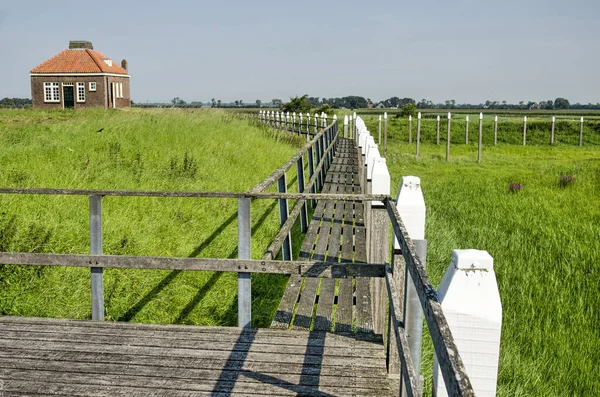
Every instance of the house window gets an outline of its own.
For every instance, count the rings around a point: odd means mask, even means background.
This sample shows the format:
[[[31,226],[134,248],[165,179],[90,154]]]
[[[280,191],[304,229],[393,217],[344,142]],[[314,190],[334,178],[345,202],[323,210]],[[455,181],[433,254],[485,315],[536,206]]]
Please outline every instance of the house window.
[[[44,85],[44,101],[47,102],[60,102],[60,94],[59,83],[57,82],[45,82]]]
[[[94,93],[97,89],[97,83],[95,82],[89,82],[89,91],[94,91]]]
[[[83,82],[78,82],[77,85],[77,102],[85,102],[85,83]]]

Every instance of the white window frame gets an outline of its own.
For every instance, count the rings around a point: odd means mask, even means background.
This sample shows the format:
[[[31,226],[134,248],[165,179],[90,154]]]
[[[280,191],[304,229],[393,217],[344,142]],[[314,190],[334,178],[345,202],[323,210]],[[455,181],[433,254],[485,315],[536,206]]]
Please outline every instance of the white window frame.
[[[59,82],[44,82],[44,102],[49,103],[60,103],[60,86]]]
[[[91,92],[95,92],[97,89],[97,83],[95,82],[89,82],[89,91]]]
[[[85,89],[86,85],[85,82],[78,82],[77,85],[77,102],[80,103],[84,103],[86,100],[86,96]]]
[[[119,86],[120,98],[124,98],[123,93],[123,83],[119,83]]]

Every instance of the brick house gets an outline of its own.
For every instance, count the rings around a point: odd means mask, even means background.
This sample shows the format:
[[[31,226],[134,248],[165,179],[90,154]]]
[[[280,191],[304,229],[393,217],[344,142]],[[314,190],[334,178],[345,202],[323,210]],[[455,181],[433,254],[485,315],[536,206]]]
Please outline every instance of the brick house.
[[[71,41],[68,48],[34,68],[30,71],[33,108],[48,109],[101,107],[110,108],[130,107],[130,77],[127,71],[127,61],[123,59],[120,66],[98,51],[94,50],[91,42],[83,41]]]

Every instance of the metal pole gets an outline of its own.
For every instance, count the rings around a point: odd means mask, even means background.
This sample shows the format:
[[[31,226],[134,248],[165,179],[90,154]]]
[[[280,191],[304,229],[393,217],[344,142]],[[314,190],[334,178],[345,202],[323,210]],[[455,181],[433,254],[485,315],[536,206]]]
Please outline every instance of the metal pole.
[[[383,116],[379,115],[378,122],[378,145],[381,145],[382,133],[382,117]]]
[[[446,161],[449,161],[450,157],[450,147],[451,127],[451,114],[449,111],[447,117],[448,118],[447,125],[447,133],[446,152]]]
[[[498,116],[496,115],[494,119],[494,146],[498,145],[497,144],[497,140],[498,124]]]
[[[420,153],[420,142],[421,122],[421,114],[420,112],[418,113],[417,126],[416,146],[416,157],[418,160]]]
[[[90,254],[95,255],[102,255],[102,196],[89,196],[90,239]],[[104,302],[103,279],[103,268],[99,267],[91,267],[91,284],[92,306],[92,320],[100,321],[104,321]]]
[[[440,141],[440,117],[438,114],[436,122],[436,145],[439,145]]]
[[[579,145],[580,147],[583,146],[583,131],[584,119],[585,118],[581,117],[580,122],[580,130],[579,141]]]
[[[238,259],[251,259],[251,219],[250,215],[251,207],[251,199],[247,198],[238,198]],[[251,328],[251,273],[241,272],[238,275],[238,327],[243,328]]]
[[[384,157],[387,156],[387,112],[384,112]]]
[[[552,117],[551,133],[550,144],[552,145],[554,144],[555,130],[555,116]]]
[[[466,121],[465,134],[465,144],[468,145],[469,141],[469,137],[468,139],[469,133],[469,117],[467,114],[465,121]]]
[[[480,113],[479,120],[479,128],[478,147],[478,158],[477,163],[481,162],[482,154],[482,131],[483,115],[484,114]]]
[[[527,145],[526,144],[526,140],[527,124],[527,116],[524,116],[523,131],[523,146]]]
[[[408,142],[409,144],[412,143],[412,115],[409,115],[408,122]]]

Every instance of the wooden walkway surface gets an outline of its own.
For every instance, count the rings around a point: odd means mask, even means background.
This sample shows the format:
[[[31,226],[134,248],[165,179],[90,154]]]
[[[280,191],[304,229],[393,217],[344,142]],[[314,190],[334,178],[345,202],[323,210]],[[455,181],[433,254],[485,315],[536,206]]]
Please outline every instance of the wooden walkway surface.
[[[373,333],[373,326],[371,307],[371,299],[368,278],[326,279],[291,276],[270,328],[304,330],[329,331],[337,333]],[[299,260],[320,260],[361,263],[366,261],[366,234],[363,203],[357,202],[328,201],[321,200],[317,204],[299,255]],[[358,175],[358,151],[353,139],[340,138],[332,164],[327,172],[322,192],[346,194],[361,193],[361,185]]]
[[[338,335],[324,332],[290,331],[266,329],[243,329],[228,327],[208,327],[101,322],[15,317],[0,317],[0,393],[1,397],[30,395],[97,396],[282,396],[296,395],[319,396],[383,396],[392,394],[386,372],[384,350],[380,335]]]

